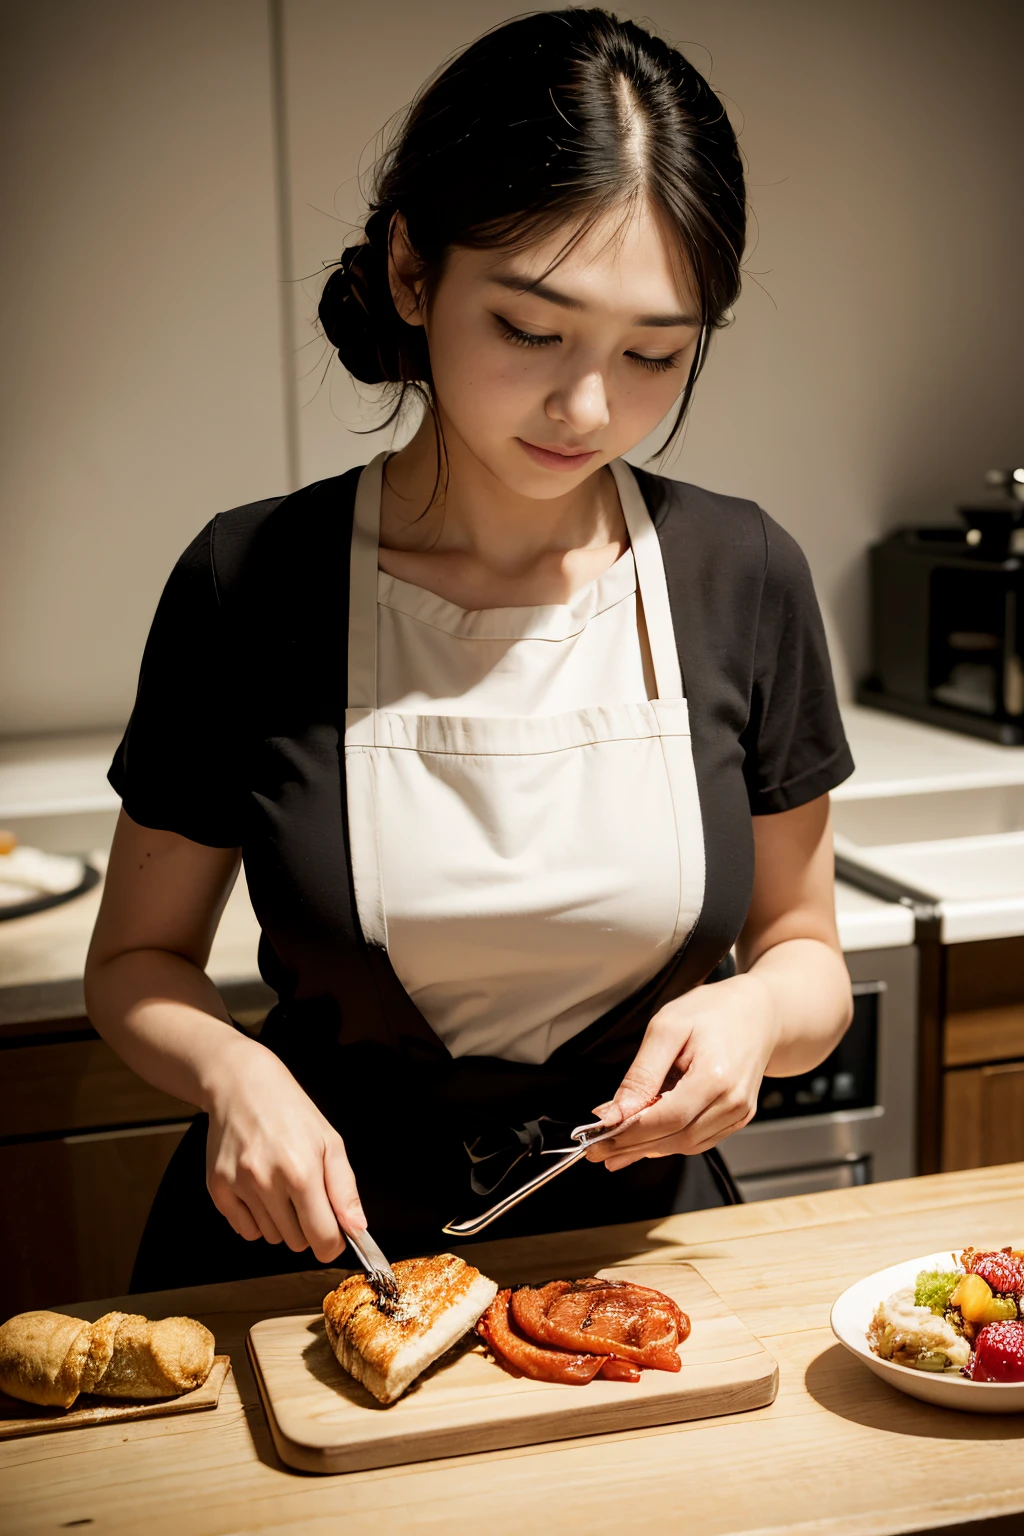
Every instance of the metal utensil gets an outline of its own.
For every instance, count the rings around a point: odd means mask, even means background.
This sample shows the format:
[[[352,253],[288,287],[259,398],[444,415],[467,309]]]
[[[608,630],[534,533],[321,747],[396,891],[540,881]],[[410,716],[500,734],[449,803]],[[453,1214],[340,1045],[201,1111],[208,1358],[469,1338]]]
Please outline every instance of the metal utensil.
[[[343,1228],[347,1241],[355,1256],[366,1272],[368,1281],[381,1299],[391,1302],[397,1302],[399,1298],[399,1288],[397,1278],[384,1254],[367,1230],[355,1233]]]
[[[558,1158],[540,1172],[480,1214],[460,1220],[453,1220],[442,1228],[443,1234],[455,1236],[471,1236],[485,1228],[530,1195],[582,1159],[589,1148],[604,1140],[617,1136],[637,1122],[646,1110],[659,1100],[659,1094],[640,1109],[611,1129],[599,1121],[579,1126],[571,1131],[569,1139],[577,1145],[565,1149],[559,1154],[557,1149],[545,1149],[545,1155],[555,1154]]]

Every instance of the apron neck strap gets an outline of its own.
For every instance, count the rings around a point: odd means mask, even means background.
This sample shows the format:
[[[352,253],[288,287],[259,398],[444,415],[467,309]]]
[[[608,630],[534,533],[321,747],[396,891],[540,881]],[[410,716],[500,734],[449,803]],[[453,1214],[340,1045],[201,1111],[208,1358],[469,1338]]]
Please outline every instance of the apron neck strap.
[[[638,589],[647,628],[658,698],[662,700],[683,698],[683,685],[660,541],[632,468],[624,459],[610,461],[609,467],[615,480],[633,552]]]
[[[362,470],[356,489],[350,562],[348,670],[348,708],[375,710],[377,705],[377,611],[378,555],[383,468],[390,452],[382,451]],[[683,698],[683,687],[660,542],[632,469],[623,459],[609,462],[619,495],[633,553],[638,588],[647,628],[658,696],[662,700]]]

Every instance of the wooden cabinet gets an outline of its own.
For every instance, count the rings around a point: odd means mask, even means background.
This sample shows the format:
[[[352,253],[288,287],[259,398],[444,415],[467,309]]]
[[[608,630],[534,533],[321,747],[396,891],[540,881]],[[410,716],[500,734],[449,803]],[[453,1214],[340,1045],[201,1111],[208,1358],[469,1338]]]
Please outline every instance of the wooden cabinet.
[[[127,1292],[138,1243],[156,1190],[169,1159],[196,1112],[195,1107],[152,1088],[127,1067],[83,1018],[0,1024],[0,1319],[20,1311]],[[259,1032],[271,995],[262,985],[244,983],[224,988],[235,1025],[251,1034]]]
[[[0,1228],[9,1239],[0,1277],[0,1315],[127,1291],[136,1250],[157,1185],[188,1121],[174,1124],[57,1137],[0,1146]]]
[[[117,1127],[192,1118],[196,1108],[151,1087],[127,1068],[106,1043],[89,1030],[81,1030],[78,1038],[30,1042],[3,1050],[0,1059],[6,1089],[0,1104],[0,1137],[5,1141],[15,1137],[60,1134],[74,1130]]]
[[[0,1214],[4,1256],[0,1269],[0,1318],[17,1311],[126,1292],[137,1246],[159,1179],[196,1108],[151,1088],[126,1067],[83,1019],[5,1027],[0,1033]]]
[[[951,946],[942,951],[938,982],[941,1053],[941,1137],[940,1166],[944,1172],[1024,1160],[1024,938],[1011,938]]]
[[[1024,1064],[1023,1060],[946,1072],[944,1082],[943,1172],[982,1167],[1024,1160]]]

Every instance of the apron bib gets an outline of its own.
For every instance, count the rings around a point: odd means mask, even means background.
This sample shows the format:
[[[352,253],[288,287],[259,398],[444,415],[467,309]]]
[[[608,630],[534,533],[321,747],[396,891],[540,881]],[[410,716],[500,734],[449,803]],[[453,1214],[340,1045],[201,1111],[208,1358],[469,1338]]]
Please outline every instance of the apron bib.
[[[611,465],[630,537],[639,601],[647,626],[657,697],[548,715],[505,717],[407,713],[378,707],[377,600],[382,453],[362,471],[355,498],[351,562],[345,760],[352,873],[359,924],[370,947],[388,949],[385,841],[394,858],[407,848],[438,872],[483,943],[494,933],[506,952],[536,953],[540,945],[558,946],[559,924],[538,922],[538,913],[585,911],[594,929],[595,996],[601,995],[600,900],[610,891],[620,902],[619,871],[635,872],[647,847],[661,859],[668,839],[677,872],[673,910],[660,918],[660,941],[651,949],[649,977],[656,975],[688,939],[702,907],[705,875],[702,827],[685,700],[658,537],[629,466],[618,460]],[[560,1034],[552,1032],[549,1053],[581,1029],[571,1024]],[[604,1015],[610,1003],[600,1002],[591,1017]]]

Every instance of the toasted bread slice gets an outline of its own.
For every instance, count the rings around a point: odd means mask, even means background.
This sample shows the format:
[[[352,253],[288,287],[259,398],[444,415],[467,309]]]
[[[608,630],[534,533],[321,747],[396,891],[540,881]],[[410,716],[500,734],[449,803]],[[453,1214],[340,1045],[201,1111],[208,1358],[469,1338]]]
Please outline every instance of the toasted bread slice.
[[[393,1402],[408,1388],[412,1381],[474,1326],[497,1293],[497,1285],[472,1266],[451,1254],[396,1261],[393,1267],[401,1291],[397,1304],[383,1304],[363,1273],[351,1276],[325,1298],[323,1306],[327,1336],[341,1365],[385,1405]]]

